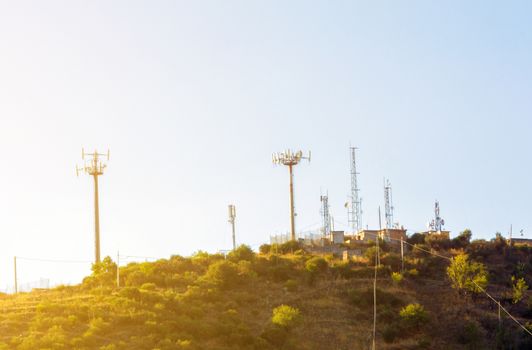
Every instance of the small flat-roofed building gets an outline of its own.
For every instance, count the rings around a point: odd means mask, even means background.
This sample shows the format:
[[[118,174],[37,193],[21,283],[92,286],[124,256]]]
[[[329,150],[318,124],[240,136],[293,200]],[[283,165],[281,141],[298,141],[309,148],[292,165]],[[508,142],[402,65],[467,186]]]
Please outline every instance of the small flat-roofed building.
[[[511,240],[511,244],[514,245],[519,245],[532,247],[532,239],[524,238],[512,238]]]

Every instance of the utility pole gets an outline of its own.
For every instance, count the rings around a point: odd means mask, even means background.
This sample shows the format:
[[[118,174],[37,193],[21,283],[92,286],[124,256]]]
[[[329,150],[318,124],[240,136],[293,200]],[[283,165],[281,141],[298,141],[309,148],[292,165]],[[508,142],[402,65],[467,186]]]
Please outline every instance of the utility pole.
[[[117,269],[116,280],[117,288],[120,288],[120,255],[118,250],[117,253]]]
[[[404,250],[403,237],[401,234],[401,241],[400,239],[401,247],[401,273],[404,274]]]
[[[289,188],[290,200],[290,222],[291,240],[296,241],[295,224],[295,213],[293,183],[293,167],[299,163],[303,159],[307,159],[310,163],[311,155],[309,150],[308,156],[303,156],[302,151],[293,152],[289,149],[279,153],[273,154],[272,159],[273,163],[288,166],[289,170],[290,182]]]
[[[85,162],[84,166],[81,168],[76,167],[76,173],[78,177],[80,172],[84,172],[93,177],[94,183],[94,208],[95,230],[95,263],[99,263],[101,261],[100,256],[100,235],[99,212],[99,201],[98,180],[98,176],[102,176],[107,165],[99,158],[106,156],[108,162],[110,153],[104,154],[98,153],[95,149],[94,153],[85,153],[83,148],[82,151],[82,158]],[[84,160],[86,156],[88,159]]]
[[[14,260],[14,289],[16,295],[18,292],[18,286],[17,269],[17,258],[15,255]]]
[[[232,229],[232,236],[233,250],[237,249],[236,248],[235,226],[236,213],[236,209],[235,205],[230,204],[228,207],[229,219],[229,223],[231,223]]]

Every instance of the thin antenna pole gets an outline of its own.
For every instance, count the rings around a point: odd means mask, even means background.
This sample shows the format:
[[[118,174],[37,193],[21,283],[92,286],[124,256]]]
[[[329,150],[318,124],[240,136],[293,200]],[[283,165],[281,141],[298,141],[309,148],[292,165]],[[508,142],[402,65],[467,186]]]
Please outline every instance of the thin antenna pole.
[[[118,250],[117,253],[117,269],[116,280],[117,288],[120,288],[120,255]]]
[[[401,234],[401,241],[400,239],[401,249],[401,273],[404,274],[404,249],[403,238]]]
[[[14,286],[15,294],[19,293],[18,292],[18,285],[17,268],[17,258],[18,257],[14,256]]]
[[[374,314],[373,333],[372,350],[376,350],[376,331],[377,309],[377,293],[376,291],[378,267],[380,263],[379,258],[379,235],[377,235],[376,240],[376,249],[375,260],[374,283],[373,287],[374,305],[373,312]],[[379,208],[379,226],[380,230],[382,230],[381,225],[381,216],[380,205]]]
[[[94,181],[94,204],[95,226],[95,262],[98,263],[101,261],[100,256],[100,234],[99,213],[99,209],[98,180],[98,176],[99,175],[95,174],[93,175]]]
[[[103,175],[106,165],[100,158],[100,156],[106,156],[109,161],[109,151],[105,154],[98,153],[95,149],[94,153],[86,154],[82,148],[82,158],[84,161],[86,156],[90,159],[85,162],[87,163],[81,168],[76,167],[76,172],[79,176],[80,171],[85,173],[93,177],[94,181],[94,221],[95,235],[94,239],[95,251],[95,263],[100,263],[101,259],[100,250],[100,231],[99,208],[99,200],[98,177],[99,176]]]
[[[289,168],[290,184],[289,183],[290,203],[290,224],[291,240],[294,241],[296,240],[295,227],[295,208],[294,203],[293,182],[293,165],[291,164],[288,166]]]
[[[291,150],[287,150],[284,152],[273,154],[272,160],[274,164],[281,164],[289,167],[289,175],[290,179],[289,186],[290,208],[290,228],[291,240],[296,241],[295,220],[294,190],[293,179],[293,166],[297,165],[302,159],[306,159],[310,161],[310,151],[307,156],[303,156],[302,151],[292,152]]]

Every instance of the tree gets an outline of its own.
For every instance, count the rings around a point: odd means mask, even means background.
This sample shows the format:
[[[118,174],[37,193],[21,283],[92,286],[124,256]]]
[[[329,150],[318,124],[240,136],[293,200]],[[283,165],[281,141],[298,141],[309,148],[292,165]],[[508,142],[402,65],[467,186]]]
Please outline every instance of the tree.
[[[299,309],[286,305],[281,305],[273,309],[273,315],[271,320],[273,324],[289,329],[294,327],[300,322],[301,318]]]
[[[418,244],[424,244],[425,242],[425,235],[421,233],[415,233],[411,235],[407,240],[408,243],[413,245]]]
[[[459,291],[479,293],[488,285],[488,274],[484,265],[477,262],[470,262],[467,254],[460,254],[451,259],[451,263],[447,270],[447,274],[452,283],[452,287]]]
[[[512,288],[513,292],[512,297],[512,302],[515,304],[522,300],[524,296],[524,293],[528,290],[528,286],[524,278],[517,278],[513,275],[511,279],[512,281]]]
[[[401,309],[399,314],[402,320],[408,328],[416,328],[420,326],[425,323],[428,317],[422,305],[415,303],[414,304],[410,304]]]
[[[232,251],[228,254],[228,259],[234,262],[237,262],[242,260],[251,261],[255,258],[255,254],[253,251],[249,246],[245,245],[241,245]]]
[[[458,236],[453,239],[452,238],[451,244],[453,248],[458,249],[462,249],[467,247],[470,243],[472,235],[472,233],[470,229],[465,229],[465,230],[461,232]]]

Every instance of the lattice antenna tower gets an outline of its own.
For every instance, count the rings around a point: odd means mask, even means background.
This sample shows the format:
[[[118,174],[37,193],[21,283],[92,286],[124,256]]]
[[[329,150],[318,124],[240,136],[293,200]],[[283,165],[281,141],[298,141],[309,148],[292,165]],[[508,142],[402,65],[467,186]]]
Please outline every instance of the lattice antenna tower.
[[[330,237],[331,233],[331,222],[330,209],[328,201],[328,194],[326,195],[321,195],[320,198],[321,204],[321,208],[320,213],[322,218],[322,222],[323,226],[322,225],[323,235],[325,237]]]
[[[101,261],[100,256],[100,236],[99,203],[98,176],[104,175],[104,171],[107,166],[100,157],[106,157],[108,162],[110,155],[109,149],[106,154],[98,153],[96,150],[92,153],[86,153],[82,147],[82,159],[84,162],[84,166],[80,168],[76,164],[76,173],[78,177],[81,171],[93,177],[94,183],[94,205],[95,249],[95,262],[98,263]]]
[[[392,189],[391,184],[389,180],[385,179],[384,182],[384,190],[385,212],[385,228],[388,229],[392,229],[393,227],[393,211],[394,209],[392,201]]]
[[[274,164],[283,165],[287,166],[289,170],[290,183],[289,187],[290,209],[290,224],[291,240],[296,241],[295,224],[295,208],[294,201],[293,178],[293,167],[298,164],[301,160],[305,159],[310,162],[311,156],[310,150],[307,156],[304,156],[302,151],[298,151],[294,152],[289,149],[283,152],[275,153],[272,156],[272,161]]]
[[[351,227],[353,235],[357,233],[363,229],[362,222],[362,199],[360,196],[360,190],[358,186],[358,180],[357,176],[360,174],[357,171],[356,153],[357,147],[350,147],[350,156],[351,162],[350,166],[351,184],[351,192],[350,197],[351,203],[347,205],[348,209],[348,223]]]

